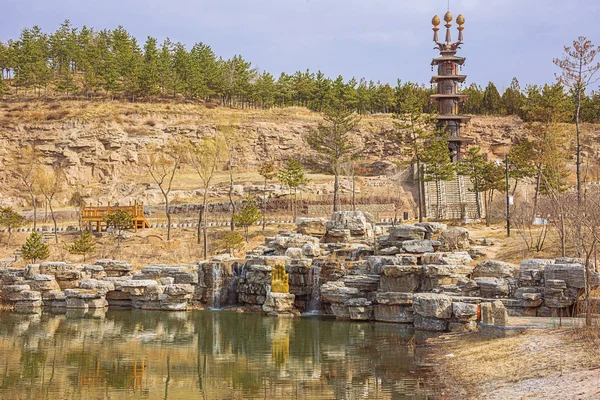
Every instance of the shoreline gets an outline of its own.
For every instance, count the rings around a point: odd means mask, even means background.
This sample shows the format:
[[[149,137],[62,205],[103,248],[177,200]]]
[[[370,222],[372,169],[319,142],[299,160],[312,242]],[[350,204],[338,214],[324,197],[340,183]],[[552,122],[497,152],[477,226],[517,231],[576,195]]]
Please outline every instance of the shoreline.
[[[583,329],[561,328],[551,329],[528,330],[518,335],[499,339],[485,339],[478,333],[446,334],[427,340],[427,358],[432,362],[431,381],[441,400],[466,399],[506,400],[511,399],[595,399],[600,398],[600,350],[598,350],[598,328]]]

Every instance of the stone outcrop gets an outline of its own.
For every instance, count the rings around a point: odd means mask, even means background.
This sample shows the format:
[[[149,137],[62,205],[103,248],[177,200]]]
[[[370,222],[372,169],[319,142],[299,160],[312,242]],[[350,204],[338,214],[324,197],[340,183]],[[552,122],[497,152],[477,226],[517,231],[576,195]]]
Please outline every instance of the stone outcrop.
[[[249,252],[244,260],[220,255],[197,265],[152,265],[133,272],[131,265],[123,261],[101,260],[93,264],[73,264],[54,262],[28,265],[26,269],[0,268],[0,291],[4,302],[21,312],[38,312],[43,307],[75,309],[101,309],[107,307],[137,308],[151,310],[188,310],[192,304],[216,308],[232,306],[273,315],[292,316],[302,311],[332,314],[339,319],[414,324],[416,329],[428,331],[463,331],[476,329],[478,320],[490,317],[496,323],[506,323],[508,316],[544,316],[570,313],[581,298],[585,284],[585,270],[581,260],[564,258],[553,260],[523,260],[519,266],[490,259],[475,266],[466,244],[471,239],[460,229],[449,229],[443,224],[428,223],[390,227],[387,234],[378,238],[377,245],[371,236],[376,230],[365,214],[358,212],[338,212],[325,226],[325,235],[321,238],[300,233],[285,231],[265,240],[265,244]],[[342,230],[349,235],[348,242],[327,243],[329,233]],[[589,283],[592,288],[600,287],[600,274],[590,271]],[[461,239],[450,244],[448,237]]]

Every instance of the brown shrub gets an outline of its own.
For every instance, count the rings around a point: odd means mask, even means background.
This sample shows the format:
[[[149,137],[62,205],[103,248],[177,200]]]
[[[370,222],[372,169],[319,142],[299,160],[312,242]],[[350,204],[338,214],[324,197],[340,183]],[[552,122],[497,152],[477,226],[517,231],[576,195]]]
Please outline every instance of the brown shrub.
[[[29,108],[29,105],[27,104],[23,104],[25,105],[17,106],[16,106],[7,110],[9,112],[16,112],[23,111]]]
[[[61,111],[57,111],[49,113],[46,116],[46,120],[50,120],[48,121],[55,120],[59,120],[63,119],[68,115],[70,114],[70,111],[66,110],[59,110]]]
[[[154,127],[156,124],[157,123],[153,120],[150,119],[145,122],[145,123],[147,126]]]

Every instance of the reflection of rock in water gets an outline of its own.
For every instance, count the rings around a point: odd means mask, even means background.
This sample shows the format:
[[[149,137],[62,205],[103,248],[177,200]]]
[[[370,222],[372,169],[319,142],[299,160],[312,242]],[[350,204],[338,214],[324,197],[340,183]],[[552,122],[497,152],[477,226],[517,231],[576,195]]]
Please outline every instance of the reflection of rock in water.
[[[413,359],[415,355],[408,344],[413,331],[394,324],[346,323],[324,318],[288,319],[267,317],[249,313],[185,312],[166,313],[136,310],[132,311],[109,311],[100,319],[93,312],[61,314],[23,315],[0,313],[0,358],[7,369],[0,377],[0,398],[20,398],[26,389],[29,398],[163,398],[167,390],[168,398],[304,398],[319,399],[342,398],[425,398],[426,394]]]
[[[292,320],[287,318],[278,318],[275,324],[274,329],[271,334],[272,360],[279,369],[283,368],[289,356],[290,348],[290,332],[292,324]]]

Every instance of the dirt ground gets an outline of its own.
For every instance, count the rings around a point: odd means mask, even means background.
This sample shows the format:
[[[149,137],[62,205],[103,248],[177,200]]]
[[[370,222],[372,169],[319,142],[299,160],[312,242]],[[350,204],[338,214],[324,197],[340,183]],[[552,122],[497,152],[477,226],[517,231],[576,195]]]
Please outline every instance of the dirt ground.
[[[427,341],[431,347],[430,358],[436,365],[434,369],[435,382],[444,400],[461,399],[495,399],[499,400],[520,399],[600,399],[600,353],[598,337],[598,327],[588,330],[581,328],[564,329],[530,330],[518,336],[491,340],[483,338],[477,333],[454,335],[446,335]]]

